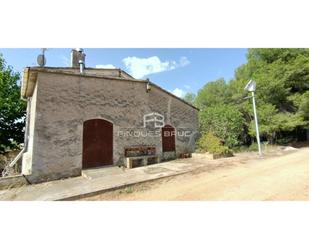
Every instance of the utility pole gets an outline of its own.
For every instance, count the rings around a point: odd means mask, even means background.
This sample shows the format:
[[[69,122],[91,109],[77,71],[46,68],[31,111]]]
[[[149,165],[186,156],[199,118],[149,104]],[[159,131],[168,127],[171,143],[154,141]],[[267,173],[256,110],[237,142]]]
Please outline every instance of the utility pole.
[[[251,80],[247,83],[247,84],[244,90],[251,92],[252,96],[253,108],[254,112],[254,116],[256,132],[256,136],[258,147],[259,155],[262,156],[262,154],[260,140],[259,132],[258,121],[256,108],[255,95],[256,85],[255,81]]]

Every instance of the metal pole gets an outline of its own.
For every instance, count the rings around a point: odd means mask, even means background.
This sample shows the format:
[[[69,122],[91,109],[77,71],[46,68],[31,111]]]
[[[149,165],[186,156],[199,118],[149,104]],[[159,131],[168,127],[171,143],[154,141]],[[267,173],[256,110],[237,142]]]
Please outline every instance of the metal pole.
[[[256,136],[258,145],[259,155],[261,156],[262,154],[260,140],[259,132],[258,123],[257,114],[255,100],[255,95],[253,90],[252,92],[252,99],[253,103],[254,115],[255,122],[256,132]]]

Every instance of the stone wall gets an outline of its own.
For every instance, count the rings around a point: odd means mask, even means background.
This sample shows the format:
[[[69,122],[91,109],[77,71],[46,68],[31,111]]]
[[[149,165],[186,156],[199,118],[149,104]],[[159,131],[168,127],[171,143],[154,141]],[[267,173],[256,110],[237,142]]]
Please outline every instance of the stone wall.
[[[35,96],[36,104],[31,109],[32,125],[30,125],[30,133],[32,137],[29,144],[29,148],[25,158],[23,168],[28,169],[31,165],[31,174],[28,178],[33,182],[38,182],[80,175],[82,167],[82,142],[83,122],[90,119],[102,118],[113,123],[114,140],[113,159],[115,165],[121,165],[123,161],[124,148],[135,145],[156,145],[157,153],[163,157],[161,136],[148,137],[123,136],[124,131],[132,130],[147,131],[143,126],[143,115],[153,112],[157,112],[164,115],[166,123],[171,125],[178,130],[188,130],[192,133],[190,137],[176,136],[176,154],[194,150],[195,133],[198,129],[197,110],[155,86],[147,93],[146,88],[146,83],[126,80],[85,77],[78,75],[66,75],[40,72],[38,76]]]

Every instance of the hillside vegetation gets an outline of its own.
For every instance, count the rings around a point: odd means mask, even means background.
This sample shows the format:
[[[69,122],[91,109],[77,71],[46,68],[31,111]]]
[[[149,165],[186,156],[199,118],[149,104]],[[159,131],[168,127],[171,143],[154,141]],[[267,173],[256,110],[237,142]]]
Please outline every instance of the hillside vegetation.
[[[223,141],[230,148],[239,146],[252,144],[255,140],[255,129],[253,117],[253,112],[251,99],[243,99],[249,95],[243,90],[247,82],[251,79],[255,80],[257,84],[256,96],[258,116],[261,139],[266,142],[284,144],[294,141],[306,140],[306,133],[309,125],[309,49],[248,49],[247,62],[236,69],[234,78],[228,82],[222,79],[206,83],[198,92],[196,96],[190,93],[185,96],[185,100],[189,101],[199,108],[200,130],[202,134],[211,132]]]

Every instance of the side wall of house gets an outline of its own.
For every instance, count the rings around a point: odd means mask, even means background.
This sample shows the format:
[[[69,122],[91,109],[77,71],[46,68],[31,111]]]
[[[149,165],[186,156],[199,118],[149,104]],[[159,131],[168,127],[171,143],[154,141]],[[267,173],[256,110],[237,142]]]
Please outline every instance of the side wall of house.
[[[32,164],[31,175],[28,177],[31,182],[36,182],[52,180],[72,176],[76,176],[81,174],[81,140],[82,127],[80,123],[80,108],[78,104],[79,96],[79,90],[77,82],[72,82],[70,76],[45,73],[39,73],[37,80],[37,92],[35,114],[34,136],[32,150]]]
[[[22,163],[22,174],[26,175],[30,175],[32,172],[32,159],[34,143],[35,125],[36,116],[37,96],[37,91],[38,87],[36,83],[32,97],[30,98],[30,102],[27,104],[30,104],[30,112],[28,115],[29,121],[28,119],[29,125],[28,132],[28,139],[27,144],[28,142],[27,150],[28,151],[23,154]]]
[[[176,134],[176,154],[194,150],[194,134],[197,130],[197,111],[191,107],[154,86],[146,93],[146,83],[140,82],[95,78],[47,73],[38,73],[36,114],[34,132],[34,143],[32,147],[32,172],[30,178],[31,182],[38,182],[80,175],[82,167],[82,148],[83,124],[86,120],[99,118],[107,120],[113,123],[114,140],[113,145],[113,164],[118,165],[123,165],[124,148],[136,145],[150,145],[155,146],[159,155],[163,157],[161,136],[146,136],[140,135],[147,130],[143,126],[143,115],[154,112],[164,115],[166,123],[171,125],[178,130],[184,129],[192,131],[191,135],[186,137]],[[139,135],[128,135],[127,131],[140,131]]]

